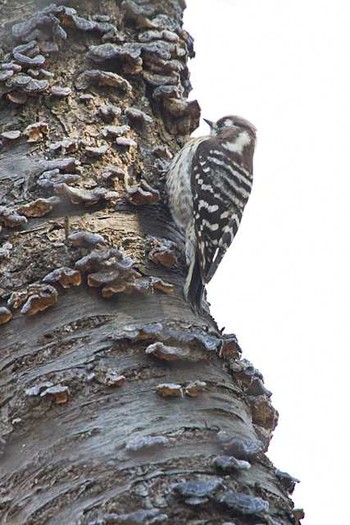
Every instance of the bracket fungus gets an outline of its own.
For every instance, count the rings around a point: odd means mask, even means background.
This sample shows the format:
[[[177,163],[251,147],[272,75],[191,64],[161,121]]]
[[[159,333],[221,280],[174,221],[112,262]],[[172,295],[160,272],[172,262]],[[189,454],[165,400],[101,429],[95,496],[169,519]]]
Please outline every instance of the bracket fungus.
[[[10,131],[5,131],[0,134],[0,136],[1,138],[6,140],[7,141],[14,141],[20,138],[22,134],[20,130],[8,130]]]
[[[15,38],[23,42],[27,42],[36,37],[44,42],[51,38],[56,41],[65,40],[68,35],[64,28],[74,28],[80,31],[87,32],[93,31],[103,35],[114,34],[116,30],[115,26],[107,20],[97,20],[87,19],[77,15],[77,11],[74,8],[63,5],[58,5],[52,3],[39,11],[23,22],[16,24],[12,27],[12,33]]]
[[[81,273],[77,270],[71,268],[65,267],[61,267],[54,270],[48,274],[43,278],[43,283],[54,284],[58,283],[64,288],[69,288],[73,286],[80,286],[81,282]]]
[[[49,387],[45,389],[40,393],[40,397],[44,397],[50,400],[53,400],[55,404],[64,404],[68,402],[70,393],[68,387],[63,385],[55,385]]]
[[[256,396],[267,395],[265,396],[270,397],[272,396],[272,392],[271,392],[265,387],[263,382],[261,378],[259,377],[253,377],[251,382],[247,388],[245,392],[247,395],[252,396]]]
[[[137,143],[134,139],[126,137],[117,137],[115,140],[115,144],[118,146],[126,148],[136,147],[137,145]]]
[[[279,480],[288,493],[292,494],[297,483],[300,483],[300,480],[292,476],[286,472],[276,469],[275,472],[276,476]]]
[[[1,306],[0,309],[0,325],[6,324],[8,322],[12,319],[13,315],[11,311],[7,308],[5,306]]]
[[[68,239],[74,247],[84,247],[82,248],[94,247],[98,245],[102,245],[106,244],[106,240],[102,235],[86,231],[76,231],[71,233],[68,237]]]
[[[147,71],[143,71],[143,77],[146,82],[150,85],[154,87],[173,85],[177,85],[179,81],[179,77],[178,74],[168,75],[162,75],[158,73],[155,73]]]
[[[22,66],[13,62],[3,62],[0,66],[0,70],[5,71],[19,72],[22,70]],[[0,76],[1,80],[2,82],[2,78]]]
[[[151,277],[147,279],[149,284],[146,289],[157,290],[163,292],[161,293],[169,294],[173,293],[174,289],[174,285],[165,281],[162,279],[155,277]]]
[[[50,381],[47,381],[47,382],[35,384],[35,385],[26,389],[25,392],[26,396],[30,397],[34,397],[39,396],[42,392],[48,388],[49,388],[55,385]]]
[[[269,398],[264,395],[256,397],[248,397],[252,413],[252,420],[254,424],[259,426],[271,432],[275,429],[278,423],[279,414],[277,410],[273,407],[271,402]]]
[[[217,491],[223,488],[224,484],[222,479],[214,478],[212,479],[206,480],[186,481],[174,484],[172,488],[173,492],[184,499],[185,499],[185,503],[191,503],[191,498],[201,498],[201,502],[203,503],[214,497]]]
[[[137,142],[135,140],[128,137],[117,137],[115,140],[116,145],[125,148],[134,148],[137,146]]]
[[[16,309],[22,306],[21,313],[31,316],[45,310],[57,302],[58,294],[56,289],[51,285],[39,283],[33,283],[23,290],[12,292],[12,293],[8,300],[8,305]]]
[[[68,12],[65,12],[63,17],[62,22],[65,27],[74,27],[79,30],[85,32],[95,31],[102,34],[113,32],[115,28],[115,26],[107,21],[103,21],[103,22],[90,19],[84,18],[73,13],[73,9]]]
[[[75,139],[65,138],[65,139],[57,141],[50,143],[49,147],[50,151],[55,152],[61,151],[64,155],[73,153],[77,151],[80,145],[80,141],[79,141]]]
[[[141,129],[142,129],[148,125],[153,123],[153,118],[149,115],[142,111],[136,108],[132,108],[130,107],[125,110],[125,114],[129,122],[136,130]]]
[[[263,381],[263,377],[259,370],[254,367],[251,362],[246,359],[240,359],[230,363],[230,369],[234,374],[236,379],[240,381],[246,390],[252,383],[255,378],[257,378]]]
[[[65,197],[73,204],[82,204],[87,207],[92,206],[96,204],[101,200],[112,201],[116,200],[119,196],[117,192],[108,190],[105,188],[96,188],[92,190],[81,188],[73,187],[63,182],[64,183],[58,183],[54,185],[54,189],[56,193]]]
[[[66,158],[61,158],[50,160],[43,160],[39,162],[43,170],[44,171],[48,170],[49,171],[56,169],[64,171],[68,173],[76,173],[80,168],[80,161],[73,157],[64,157]]]
[[[293,509],[292,514],[293,516],[296,520],[300,520],[305,518],[305,513],[303,509],[301,508],[295,508],[297,509]]]
[[[40,284],[36,285],[30,285],[28,288],[28,297],[21,309],[21,313],[31,316],[43,311],[52,306],[57,302],[58,295],[57,290],[53,286],[44,284]]]
[[[126,283],[116,282],[121,280],[120,277],[120,269],[113,267],[113,268],[100,271],[93,273],[89,274],[88,278],[88,282],[89,286],[94,287],[107,286],[112,285],[116,285],[122,286]]]
[[[125,259],[124,254],[117,248],[108,248],[110,249],[95,250],[91,252],[87,255],[78,260],[75,264],[76,268],[80,270],[88,273],[97,271],[105,267],[105,262],[110,269],[117,263],[116,270],[120,264],[121,265],[128,268],[132,266],[133,262],[130,258]]]
[[[157,28],[157,25],[153,23],[149,18],[155,14],[154,8],[150,5],[140,5],[132,0],[124,0],[122,3],[122,7],[124,14],[125,19],[133,22],[137,27],[142,28],[150,28],[154,29]]]
[[[25,394],[29,397],[36,397],[45,398],[53,401],[57,404],[64,404],[68,402],[70,393],[68,387],[64,385],[55,385],[50,381],[45,382],[37,384],[32,387],[26,389]]]
[[[107,298],[111,297],[116,294],[138,292],[146,291],[153,288],[151,278],[144,278],[134,267],[134,261],[124,255],[117,247],[105,250],[96,250],[82,258],[75,263],[76,268],[87,273],[87,282],[90,287],[101,288],[102,297]]]
[[[220,470],[224,472],[234,472],[242,470],[247,470],[252,467],[249,462],[245,460],[240,460],[233,456],[219,456],[214,458],[213,462],[213,466]]]
[[[45,189],[53,189],[57,185],[65,183],[65,184],[69,184],[77,181],[80,179],[80,175],[71,173],[60,173],[60,169],[56,168],[55,169],[49,170],[42,172],[37,181],[37,185]]]
[[[161,342],[156,342],[147,346],[146,351],[145,349],[146,354],[151,355],[161,360],[168,361],[187,360],[190,356],[190,349],[185,347],[186,348],[165,345]]]
[[[156,239],[154,238],[150,240],[150,250],[148,254],[148,257],[153,263],[158,264],[166,268],[172,268],[176,264],[175,243],[169,240],[165,239]]]
[[[11,250],[13,249],[13,244],[12,244],[9,242],[4,242],[0,248],[0,260],[9,259],[11,254]]]
[[[101,144],[103,145],[97,147],[87,146],[85,148],[85,152],[87,157],[91,158],[98,159],[102,157],[108,152],[109,148],[107,144]]]
[[[239,345],[237,338],[235,334],[222,334],[222,343],[221,347],[219,351],[219,356],[224,359],[232,359],[236,360],[240,358],[242,351]]]
[[[22,105],[25,104],[28,98],[26,94],[18,90],[15,90],[7,94],[7,99],[11,102],[18,105]],[[0,97],[1,99],[1,95],[0,93]]]
[[[132,177],[128,174],[125,178],[125,185],[127,193],[127,198],[130,203],[137,206],[148,204],[154,204],[160,200],[160,192],[154,188],[144,179],[137,181],[136,178]]]
[[[18,211],[27,217],[34,218],[39,218],[44,216],[51,212],[53,208],[61,202],[59,197],[53,196],[48,198],[39,198],[35,200],[23,205],[19,207],[17,211]]]
[[[33,79],[30,75],[22,73],[18,73],[14,75],[10,75],[10,77],[6,82],[6,86],[9,88],[14,89],[19,88],[23,88],[29,84]]]
[[[63,86],[55,85],[53,86],[51,86],[50,91],[51,95],[52,95],[59,98],[65,98],[69,96],[72,92],[71,88],[66,86],[67,87]]]
[[[144,449],[156,448],[164,446],[168,444],[170,440],[166,437],[161,435],[157,435],[153,436],[142,436],[133,438],[127,443],[125,447],[127,451],[138,452]]]
[[[49,131],[49,127],[47,123],[43,121],[39,121],[32,124],[26,127],[23,133],[27,137],[27,141],[30,142],[38,142],[38,141],[43,139],[47,136]]]
[[[118,166],[110,166],[112,165],[108,166],[102,171],[101,176],[104,181],[112,182],[116,179],[124,181],[123,180],[125,179],[126,173],[124,169]]]
[[[217,502],[227,507],[239,515],[253,515],[255,516],[260,515],[268,511],[269,507],[269,503],[261,498],[252,496],[247,494],[241,493],[231,490],[228,490],[220,492],[216,497]]]
[[[126,380],[125,376],[113,370],[109,370],[106,374],[105,379],[105,384],[110,387],[116,387],[120,388],[124,384]]]
[[[187,384],[184,389],[185,395],[192,398],[197,397],[203,392],[207,389],[207,383],[203,381],[197,380],[196,380]]]
[[[83,90],[88,88],[90,84],[96,84],[100,86],[113,87],[121,90],[127,93],[131,93],[132,87],[130,83],[125,79],[121,76],[116,73],[97,69],[91,70],[86,70],[78,76],[75,82],[75,87],[79,90]]]
[[[106,138],[113,138],[120,137],[126,134],[126,133],[130,132],[130,127],[127,125],[115,126],[117,125],[109,125],[104,127],[101,131],[101,135]]]
[[[151,151],[153,155],[157,158],[163,159],[168,161],[172,159],[173,156],[171,152],[168,147],[161,145],[157,145],[159,146],[155,146]]]
[[[5,206],[0,206],[0,225],[2,224],[4,226],[10,228],[17,228],[27,223],[27,218],[23,215],[18,214],[16,211],[9,208]]]
[[[113,122],[113,121],[121,115],[121,109],[118,107],[112,104],[104,104],[98,108],[98,112],[97,113],[98,115],[104,122],[109,123]]]
[[[121,388],[124,384],[127,378],[122,374],[121,374],[116,370],[110,368],[108,369],[103,367],[96,369],[93,373],[88,376],[88,380],[94,380],[100,384],[110,387]]]
[[[180,384],[170,383],[163,383],[158,385],[157,384],[156,390],[157,394],[163,397],[179,398],[183,397],[183,390],[181,385]]]
[[[135,45],[129,44],[118,45],[113,43],[107,43],[90,47],[87,58],[96,63],[99,63],[107,61],[112,61],[120,65],[124,73],[133,74],[139,74],[142,70],[142,66],[141,49]]]
[[[162,30],[149,30],[142,32],[138,33],[138,40],[141,42],[149,42],[155,40],[163,40],[168,41],[174,43],[178,43],[180,39],[179,35],[172,31],[165,29]]]
[[[36,94],[44,92],[48,87],[49,85],[48,81],[44,79],[42,80],[33,79],[23,87],[23,91],[26,93],[31,94]]]
[[[218,435],[219,440],[223,446],[224,450],[231,454],[238,459],[248,460],[253,458],[264,449],[263,444],[261,441],[240,436],[231,436],[225,431],[220,431]]]
[[[45,57],[38,52],[40,52],[39,48],[35,39],[34,39],[24,44],[18,45],[13,48],[12,52],[13,58],[20,66],[25,67],[42,66],[45,62]]]
[[[8,69],[6,70],[0,71],[0,82],[4,82],[10,78],[14,75],[14,71],[12,69]]]
[[[48,33],[54,36],[58,39],[63,39],[67,38],[67,35],[60,25],[60,22],[56,15],[63,12],[67,13],[71,9],[64,6],[56,6],[56,4],[50,4],[50,5],[34,14],[29,18],[23,22],[18,23],[12,26],[12,33],[15,38],[23,42],[30,41],[30,40],[39,36],[45,36],[44,41],[47,37]]]

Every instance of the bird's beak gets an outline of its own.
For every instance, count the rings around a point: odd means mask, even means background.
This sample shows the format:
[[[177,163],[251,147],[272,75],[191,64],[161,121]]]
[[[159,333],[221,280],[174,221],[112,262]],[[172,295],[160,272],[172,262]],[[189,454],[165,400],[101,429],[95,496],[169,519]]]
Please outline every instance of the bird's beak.
[[[211,121],[207,119],[203,118],[204,121],[209,125],[210,129],[213,129],[214,125],[214,122]]]

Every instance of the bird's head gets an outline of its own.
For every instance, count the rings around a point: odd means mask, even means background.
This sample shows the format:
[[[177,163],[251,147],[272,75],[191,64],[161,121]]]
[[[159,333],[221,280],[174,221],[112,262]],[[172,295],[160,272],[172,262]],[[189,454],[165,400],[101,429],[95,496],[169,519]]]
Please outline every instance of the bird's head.
[[[206,119],[203,120],[209,125],[210,129],[211,135],[220,135],[226,131],[226,130],[234,128],[240,130],[245,130],[255,137],[256,133],[256,129],[254,125],[247,120],[243,118],[238,116],[233,116],[231,115],[220,118],[216,123]]]

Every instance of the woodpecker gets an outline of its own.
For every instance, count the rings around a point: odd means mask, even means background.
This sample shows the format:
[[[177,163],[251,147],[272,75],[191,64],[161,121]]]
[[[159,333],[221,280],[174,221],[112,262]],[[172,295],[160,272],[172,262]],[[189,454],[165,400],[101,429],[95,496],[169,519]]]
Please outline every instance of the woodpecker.
[[[167,176],[166,183],[169,207],[175,223],[185,237],[185,253],[188,272],[184,288],[184,296],[196,311],[203,312],[202,302],[205,284],[210,281],[237,232],[243,212],[251,191],[253,179],[253,157],[256,140],[256,129],[249,121],[237,116],[226,116],[214,122],[204,119],[210,125],[210,135],[194,138],[185,144],[172,161]]]

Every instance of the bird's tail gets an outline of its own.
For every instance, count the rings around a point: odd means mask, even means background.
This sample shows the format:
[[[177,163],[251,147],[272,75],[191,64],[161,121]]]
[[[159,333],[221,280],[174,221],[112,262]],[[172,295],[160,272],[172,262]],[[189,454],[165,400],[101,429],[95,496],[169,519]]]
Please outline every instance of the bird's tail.
[[[191,262],[188,272],[184,287],[184,294],[186,299],[191,305],[194,310],[200,313],[203,311],[203,298],[205,289],[201,270],[199,256],[197,251]]]

